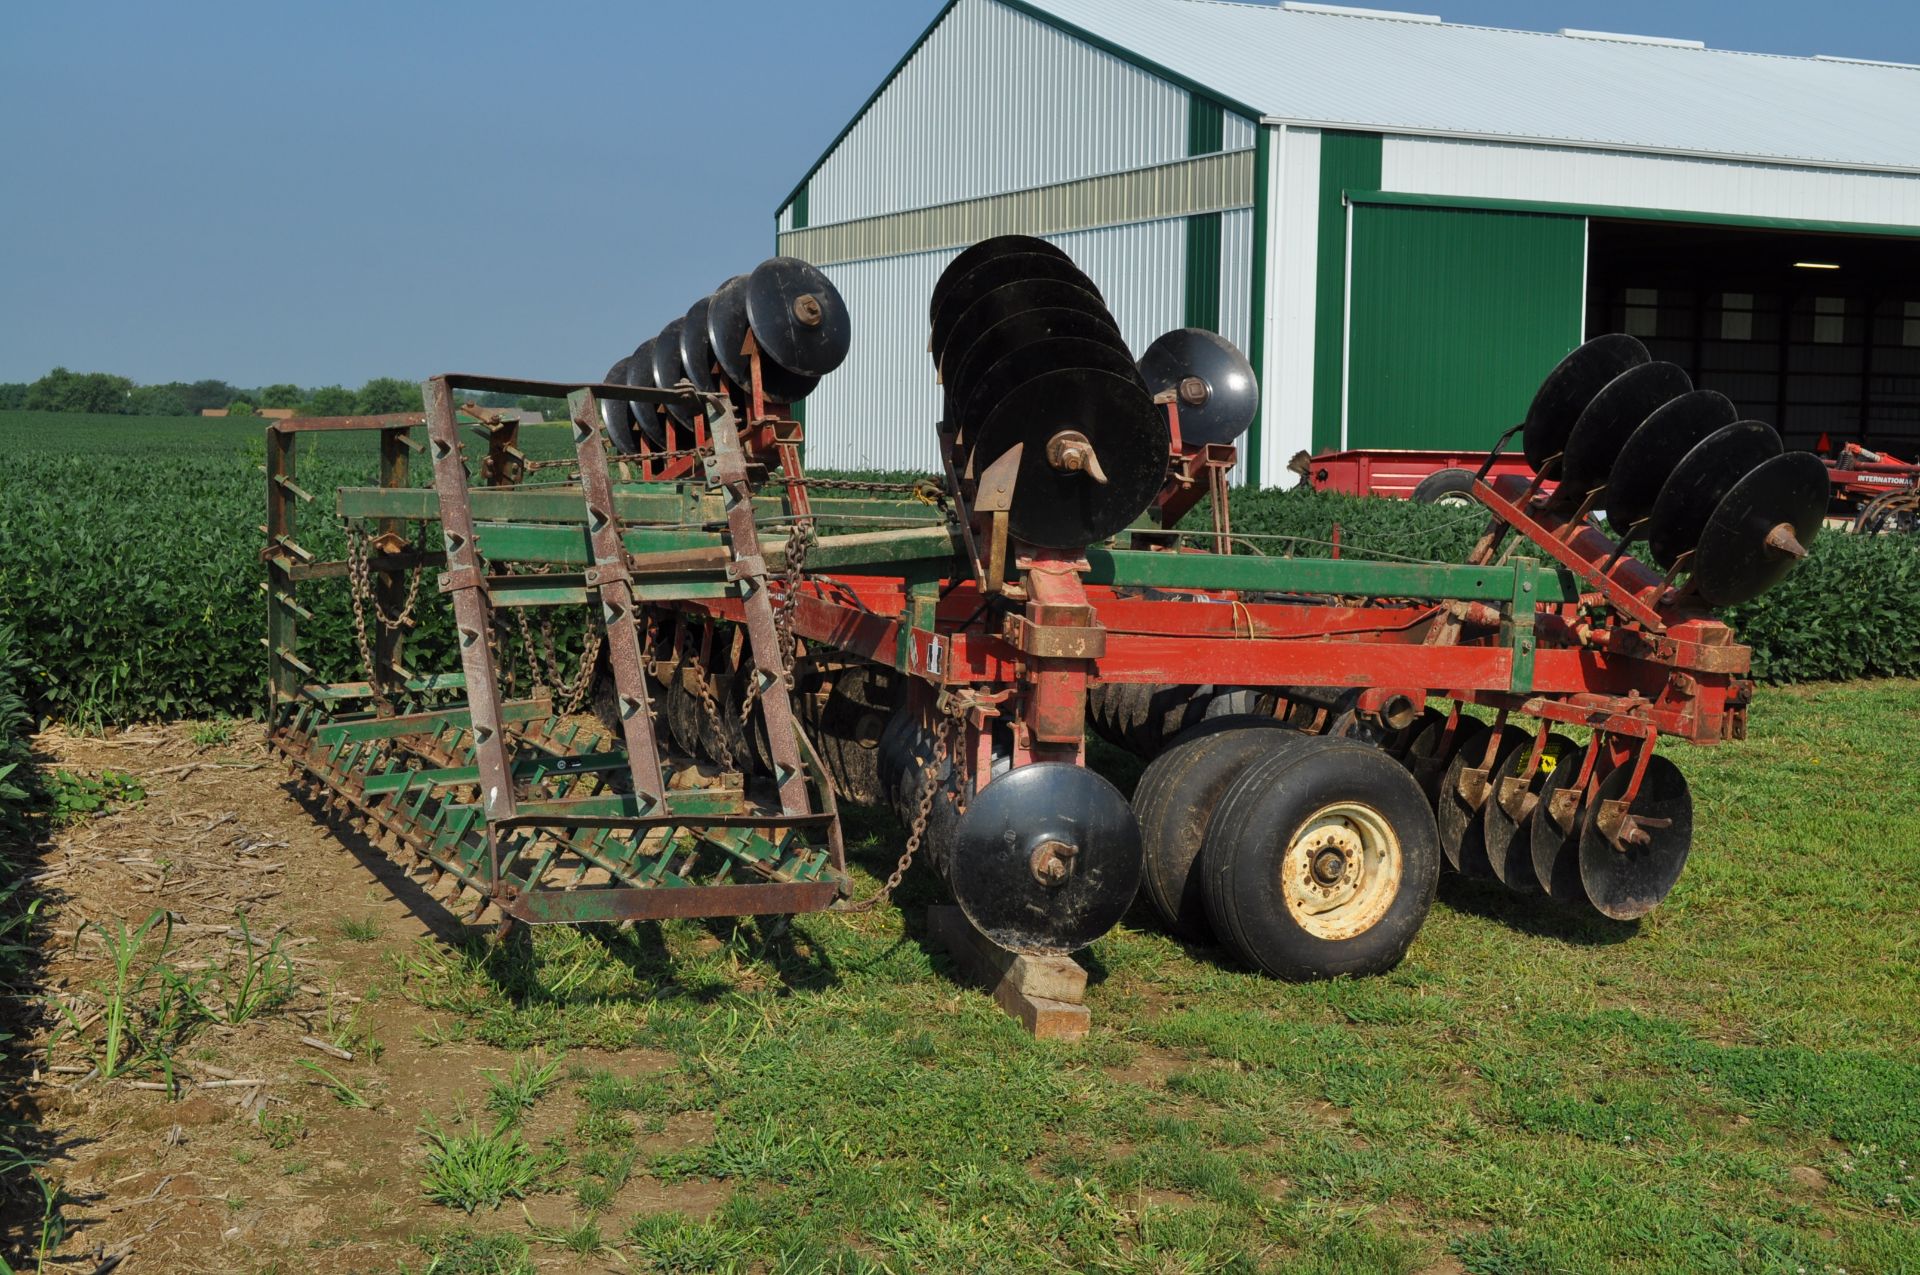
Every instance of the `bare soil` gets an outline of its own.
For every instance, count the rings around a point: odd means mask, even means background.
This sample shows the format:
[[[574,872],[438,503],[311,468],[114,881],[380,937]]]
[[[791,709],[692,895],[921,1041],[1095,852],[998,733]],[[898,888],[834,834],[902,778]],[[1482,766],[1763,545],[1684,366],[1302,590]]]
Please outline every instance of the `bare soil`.
[[[127,1079],[100,1080],[81,1041],[62,1037],[63,1019],[51,1008],[23,1050],[25,1116],[39,1124],[58,1151],[44,1172],[66,1187],[68,1235],[56,1252],[72,1269],[158,1272],[309,1271],[319,1275],[426,1265],[412,1239],[466,1220],[422,1195],[422,1111],[448,1118],[457,1101],[485,1092],[487,1070],[505,1070],[513,1056],[476,1043],[426,1043],[427,1014],[389,991],[392,953],[459,934],[462,920],[384,855],[320,822],[293,794],[252,727],[216,748],[196,747],[186,726],[143,727],[103,738],[48,732],[34,741],[46,769],[127,771],[147,788],[144,801],[52,834],[38,877],[45,896],[46,988],[97,1039],[100,993],[114,971],[96,927],[136,926],[159,908],[171,915],[166,962],[179,971],[232,961],[242,915],[257,945],[277,941],[294,962],[298,989],[287,1003],[234,1027],[203,1027],[171,1059],[178,1095],[150,1067]],[[670,1209],[705,1217],[725,1202],[726,1190],[713,1182],[661,1182],[640,1169],[617,1197],[611,1219]],[[635,1075],[672,1068],[674,1055],[646,1049],[594,1056],[575,1050],[567,1060]],[[688,1112],[639,1145],[650,1154],[712,1138],[711,1114]],[[562,1086],[526,1130],[529,1143],[571,1125],[578,1103]],[[608,1263],[540,1245],[534,1257],[542,1271],[607,1270]],[[558,1228],[572,1221],[567,1195],[534,1195],[527,1204],[535,1222]],[[359,1110],[338,1101],[327,1081],[303,1062],[334,1070],[374,1105]],[[345,1037],[359,1045],[345,1061],[302,1041]],[[157,926],[134,972],[160,951]],[[369,926],[349,937],[344,920]]]

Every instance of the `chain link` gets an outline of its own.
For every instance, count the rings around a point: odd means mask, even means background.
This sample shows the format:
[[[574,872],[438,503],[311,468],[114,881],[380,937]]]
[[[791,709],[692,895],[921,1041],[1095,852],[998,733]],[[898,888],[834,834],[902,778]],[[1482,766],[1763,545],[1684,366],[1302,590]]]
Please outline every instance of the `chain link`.
[[[956,719],[943,714],[935,725],[935,742],[931,762],[924,772],[919,799],[902,853],[893,870],[876,892],[865,899],[840,908],[842,912],[866,912],[886,903],[902,881],[923,843],[940,783],[940,772],[951,754],[951,732]],[[957,790],[964,791],[966,784],[963,780],[955,785]],[[962,768],[956,765],[955,771],[958,776]]]
[[[349,591],[356,645],[369,683],[382,698],[383,679],[378,671],[368,631],[367,611],[370,607],[382,637],[389,633],[409,631],[413,626],[422,570],[418,560],[409,570],[405,600],[398,614],[390,616],[382,607],[372,585],[368,536],[364,529],[348,522],[344,528],[346,536]]]

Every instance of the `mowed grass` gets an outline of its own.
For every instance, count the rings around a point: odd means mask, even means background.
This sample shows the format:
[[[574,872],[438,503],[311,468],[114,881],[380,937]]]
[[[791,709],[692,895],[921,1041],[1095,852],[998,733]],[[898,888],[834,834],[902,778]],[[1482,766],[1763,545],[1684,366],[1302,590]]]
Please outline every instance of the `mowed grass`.
[[[1452,878],[1405,965],[1387,977],[1294,987],[1250,975],[1213,950],[1183,947],[1137,914],[1087,953],[1094,1034],[1076,1045],[1032,1042],[982,994],[956,985],[922,939],[923,906],[937,895],[919,871],[898,912],[799,919],[785,933],[748,923],[541,931],[528,941],[458,952],[425,944],[396,958],[400,985],[444,1033],[516,1049],[645,1046],[675,1053],[679,1069],[630,1092],[605,1077],[585,1081],[606,1116],[545,1179],[580,1209],[578,1241],[612,1250],[636,1269],[685,1270],[1759,1272],[1920,1270],[1920,950],[1920,685],[1879,683],[1764,691],[1753,711],[1751,740],[1719,749],[1669,748],[1696,786],[1698,830],[1691,867],[1668,904],[1637,927],[1585,919]],[[621,1216],[614,1188],[635,1171],[730,1191],[712,1216]],[[633,1160],[630,1130],[687,1110],[712,1113],[712,1139]],[[555,1244],[506,1209],[430,1241],[437,1252],[501,1235],[502,1254]],[[884,870],[899,833],[880,819],[854,827],[863,869]]]

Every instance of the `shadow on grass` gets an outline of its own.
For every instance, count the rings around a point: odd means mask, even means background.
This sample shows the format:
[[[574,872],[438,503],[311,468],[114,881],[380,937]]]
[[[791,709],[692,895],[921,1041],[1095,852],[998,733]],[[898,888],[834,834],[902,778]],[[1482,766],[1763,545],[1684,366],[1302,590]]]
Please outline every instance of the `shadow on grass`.
[[[1640,921],[1615,921],[1589,909],[1576,909],[1556,903],[1542,895],[1518,895],[1495,882],[1477,880],[1450,873],[1441,877],[1437,900],[1454,910],[1494,921],[1519,933],[1585,947],[1611,946],[1631,940],[1640,930]]]

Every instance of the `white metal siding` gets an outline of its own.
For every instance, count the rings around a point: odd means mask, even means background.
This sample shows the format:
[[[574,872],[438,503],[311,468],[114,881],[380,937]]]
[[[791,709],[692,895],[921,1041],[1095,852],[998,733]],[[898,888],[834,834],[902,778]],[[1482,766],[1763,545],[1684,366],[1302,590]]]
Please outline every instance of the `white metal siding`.
[[[950,250],[832,265],[824,268],[847,302],[855,335],[846,364],[825,379],[806,405],[808,464],[818,468],[934,471],[939,465],[934,431],[942,401],[927,350],[927,303],[938,275],[958,253]],[[1156,337],[1181,324],[1184,308],[1185,229],[1183,219],[1168,220],[1050,236],[1100,287],[1135,357]]]
[[[1512,143],[1387,136],[1382,147],[1382,186],[1396,192],[1670,209],[1705,213],[1768,216],[1900,225],[1920,225],[1920,176],[1839,171],[1736,161],[1631,154]]]
[[[1251,208],[1222,214],[1221,223],[1220,302],[1219,333],[1251,359],[1250,331],[1253,261],[1253,213]],[[1241,461],[1234,469],[1233,480],[1236,484],[1246,481],[1246,438],[1240,441]]]
[[[790,205],[781,209],[777,215],[776,222],[776,233],[785,233],[794,230],[792,210]]]
[[[1222,150],[1229,151],[1248,149],[1254,146],[1257,125],[1251,120],[1232,111],[1227,111],[1224,116]]]
[[[1295,451],[1312,449],[1314,345],[1316,323],[1320,172],[1320,134],[1317,129],[1274,128],[1270,166],[1266,325],[1263,396],[1262,486],[1288,486],[1294,481],[1285,467]]]
[[[1182,324],[1185,308],[1184,282],[1186,243],[1184,219],[1179,218],[1050,236],[1100,288],[1126,342],[1136,359],[1155,338]]]
[[[847,302],[854,337],[845,364],[825,378],[805,405],[808,465],[813,468],[935,471],[939,464],[934,430],[941,411],[941,395],[928,352],[928,302],[937,277],[958,253],[950,250],[827,266],[826,272]]]
[[[1188,92],[994,0],[960,0],[810,180],[809,222],[822,225],[1139,168],[1184,158],[1187,140]]]

